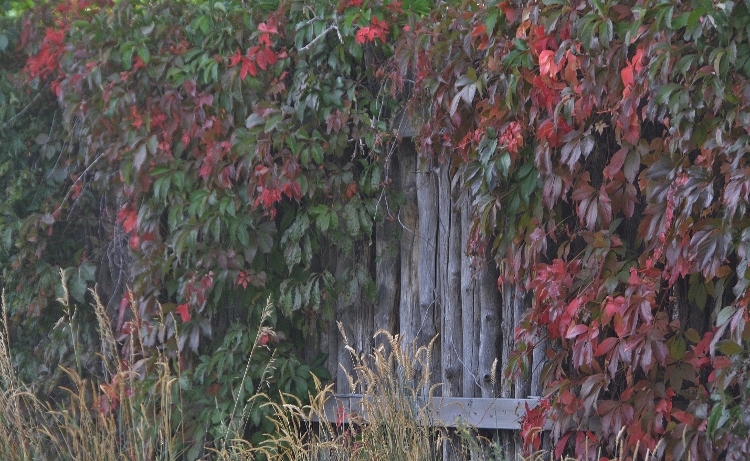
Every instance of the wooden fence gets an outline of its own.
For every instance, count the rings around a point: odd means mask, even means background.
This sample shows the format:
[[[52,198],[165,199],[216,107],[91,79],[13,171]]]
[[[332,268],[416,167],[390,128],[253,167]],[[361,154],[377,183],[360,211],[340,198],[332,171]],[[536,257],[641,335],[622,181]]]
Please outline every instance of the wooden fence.
[[[454,398],[450,397],[437,397],[429,401],[421,400],[416,403],[422,407],[428,407],[430,420],[449,428],[453,428],[463,424],[478,429],[517,431],[521,429],[521,421],[526,412],[526,407],[532,409],[539,404],[539,398],[517,399]],[[337,394],[325,402],[325,413],[327,421],[342,424],[349,424],[349,415],[356,415],[367,421],[366,407],[362,403],[363,396],[359,394]],[[547,423],[545,430],[551,429],[551,422]]]
[[[406,138],[388,160],[386,171],[392,187],[403,192],[404,201],[401,207],[384,199],[378,205],[388,219],[376,226],[371,242],[361,242],[346,256],[335,248],[329,249],[329,265],[337,276],[352,270],[362,270],[376,282],[377,298],[374,302],[362,293],[346,304],[340,299],[336,306],[336,320],[342,322],[350,345],[359,353],[369,353],[376,344],[373,334],[381,329],[401,335],[407,343],[427,344],[437,334],[431,366],[434,381],[442,383],[438,396],[445,398],[476,399],[522,399],[543,393],[539,383],[539,373],[545,357],[540,349],[534,354],[530,376],[509,381],[491,378],[501,377],[514,345],[514,332],[528,298],[521,289],[509,284],[498,289],[498,275],[493,261],[472,259],[465,250],[471,237],[471,199],[463,189],[454,164],[433,159],[420,161],[413,142]],[[351,368],[351,358],[334,321],[327,330],[314,333],[309,340],[307,351],[311,355],[324,351],[328,356],[328,368],[332,373],[338,394],[350,392],[343,368]],[[509,432],[502,437],[509,454],[516,452],[517,435]]]

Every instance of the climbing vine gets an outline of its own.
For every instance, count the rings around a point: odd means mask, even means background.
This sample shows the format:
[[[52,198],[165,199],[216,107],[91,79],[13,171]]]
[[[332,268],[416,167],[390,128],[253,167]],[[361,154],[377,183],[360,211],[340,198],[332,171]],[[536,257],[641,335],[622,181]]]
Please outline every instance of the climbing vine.
[[[649,452],[668,459],[742,459],[747,456],[747,367],[750,362],[747,260],[749,184],[746,152],[749,138],[750,12],[747,2],[601,1],[459,2],[392,1],[142,2],[49,2],[3,21],[0,52],[7,62],[0,80],[0,130],[6,139],[0,179],[9,197],[2,209],[2,265],[13,321],[49,354],[61,341],[58,298],[67,292],[83,316],[94,283],[106,297],[123,349],[147,357],[156,349],[169,351],[197,387],[230,398],[232,386],[209,358],[214,351],[237,350],[215,333],[255,322],[269,295],[279,307],[273,321],[285,334],[270,342],[292,363],[302,344],[295,333],[332,317],[332,301],[370,283],[359,269],[336,275],[334,259],[370,238],[389,180],[385,172],[399,135],[389,121],[404,108],[420,131],[416,140],[421,156],[450,162],[472,199],[475,229],[466,251],[478,254],[491,250],[501,271],[498,287],[525,291],[533,301],[519,327],[510,373],[526,370],[534,348],[545,348],[548,359],[542,374],[547,400],[526,420],[526,447],[539,446],[532,425],[548,412],[554,419],[555,454],[613,457],[620,428],[624,453],[635,458]],[[302,376],[276,377],[280,388],[305,395],[309,371]],[[582,425],[594,415],[600,417],[601,429]],[[141,344],[128,339],[133,330],[143,331]]]
[[[639,2],[546,0],[539,2],[468,3],[432,12],[431,17],[400,37],[396,59],[408,60],[417,88],[413,101],[415,112],[425,114],[421,134],[422,153],[440,158],[453,152],[465,162],[459,172],[474,197],[476,237],[468,249],[480,253],[490,245],[501,269],[499,288],[527,290],[533,301],[517,331],[517,348],[508,373],[526,369],[533,349],[551,342],[542,376],[549,405],[540,406],[529,416],[524,431],[527,447],[539,446],[538,433],[530,427],[545,413],[553,416],[556,457],[571,450],[579,459],[614,456],[618,434],[627,457],[649,454],[668,459],[741,459],[747,456],[746,421],[737,417],[746,406],[747,389],[741,376],[748,359],[747,201],[748,91],[750,37],[748,4],[741,2]],[[592,416],[601,417],[601,430],[587,429],[585,423]]]

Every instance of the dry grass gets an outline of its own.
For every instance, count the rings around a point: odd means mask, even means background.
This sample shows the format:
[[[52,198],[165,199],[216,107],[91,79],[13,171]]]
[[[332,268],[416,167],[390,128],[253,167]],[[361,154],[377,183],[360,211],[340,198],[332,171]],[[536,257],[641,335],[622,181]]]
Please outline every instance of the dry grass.
[[[276,431],[262,446],[254,447],[240,443],[234,445],[234,451],[222,453],[222,459],[254,459],[263,458],[273,461],[299,460],[303,461],[334,460],[392,460],[415,461],[440,459],[444,432],[440,423],[432,420],[426,404],[431,403],[435,386],[431,386],[429,365],[432,345],[418,347],[414,344],[404,345],[401,337],[381,331],[387,342],[367,356],[358,354],[346,343],[354,364],[351,374],[346,370],[351,393],[363,394],[360,411],[346,415],[351,424],[341,424],[342,413],[336,416],[326,412],[326,402],[333,397],[333,385],[323,386],[317,381],[316,393],[310,395],[310,404],[304,405],[293,396],[285,395],[279,403],[267,403],[272,409]]]
[[[104,308],[97,297],[95,307],[103,342],[112,343],[105,350],[111,351],[110,356],[101,358],[111,380],[107,383],[90,381],[81,377],[76,371],[63,368],[73,386],[64,389],[65,403],[42,402],[19,381],[13,368],[8,339],[5,303],[3,296],[3,326],[0,337],[0,457],[5,460],[60,459],[87,461],[114,460],[145,461],[178,459],[176,449],[178,438],[173,429],[171,415],[175,377],[171,375],[167,357],[155,357],[153,366],[157,372],[149,383],[150,391],[134,393],[134,389],[142,387],[141,376],[133,372],[118,369],[119,359]]]
[[[437,385],[431,385],[429,364],[433,343],[418,348],[415,343],[406,344],[400,336],[381,331],[382,344],[369,355],[358,355],[348,344],[342,328],[343,340],[352,357],[353,370],[346,370],[351,394],[363,395],[359,409],[346,416],[350,424],[341,424],[342,414],[332,414],[333,384],[325,385],[316,380],[315,392],[310,394],[308,405],[289,394],[272,399],[258,392],[248,400],[236,402],[223,439],[215,442],[217,448],[209,449],[211,459],[224,461],[245,460],[291,461],[362,460],[432,461],[442,459],[443,444],[455,443],[458,454],[474,461],[507,461],[498,444],[480,437],[470,428],[459,428],[459,437],[449,437],[442,422],[433,420],[429,411]],[[182,446],[181,422],[173,420],[172,410],[182,404],[177,385],[178,377],[173,374],[167,357],[159,356],[151,359],[149,378],[135,372],[120,369],[117,345],[109,327],[110,322],[100,301],[96,297],[94,306],[106,355],[101,357],[110,378],[108,383],[86,380],[72,369],[63,369],[73,386],[64,390],[66,403],[43,403],[17,378],[12,365],[6,310],[3,295],[0,335],[0,459],[14,461],[66,459],[75,461],[126,460],[132,461],[179,460],[183,455],[178,447]],[[241,437],[250,409],[258,403],[271,408],[275,432],[255,447]],[[539,452],[518,461],[554,461],[549,452]],[[620,442],[625,434],[622,430],[618,436],[618,459],[625,459]],[[270,302],[264,312],[264,319],[272,312]],[[642,461],[657,459],[647,452]],[[135,336],[130,339],[137,343],[142,339]],[[145,382],[150,392],[143,392]],[[572,457],[560,461],[575,461]]]

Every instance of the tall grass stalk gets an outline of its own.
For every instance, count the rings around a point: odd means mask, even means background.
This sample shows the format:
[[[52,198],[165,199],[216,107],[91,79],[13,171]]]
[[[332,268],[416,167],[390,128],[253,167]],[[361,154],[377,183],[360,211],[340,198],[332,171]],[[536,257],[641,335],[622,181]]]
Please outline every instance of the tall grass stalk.
[[[42,402],[21,383],[14,371],[8,340],[9,335],[4,294],[2,299],[3,327],[0,333],[0,456],[3,460],[49,460],[96,461],[107,460],[150,461],[179,459],[177,448],[181,441],[173,427],[171,415],[177,378],[171,374],[168,357],[159,356],[148,359],[155,372],[150,380],[145,381],[142,374],[121,368],[116,345],[105,309],[94,291],[94,305],[103,346],[101,358],[109,381],[85,379],[76,370],[63,368],[72,386],[63,389],[64,402]],[[67,296],[60,301],[67,303]],[[136,358],[131,357],[131,365]]]
[[[391,460],[418,461],[439,459],[444,435],[444,428],[440,422],[432,419],[429,409],[436,386],[431,385],[429,364],[433,343],[418,348],[415,343],[405,344],[400,336],[381,331],[376,334],[384,336],[386,345],[382,345],[368,355],[358,354],[349,345],[344,330],[340,327],[345,345],[353,359],[353,369],[346,371],[351,393],[363,394],[360,411],[346,415],[340,414],[335,417],[326,412],[326,402],[334,398],[333,385],[323,386],[316,380],[316,392],[309,395],[310,403],[304,406],[297,397],[282,394],[281,402],[266,403],[272,410],[272,420],[275,426],[275,434],[269,434],[268,440],[259,446],[235,446],[234,459],[251,459],[262,458],[274,461],[298,460],[303,461],[340,460]],[[341,424],[345,415],[350,424]]]

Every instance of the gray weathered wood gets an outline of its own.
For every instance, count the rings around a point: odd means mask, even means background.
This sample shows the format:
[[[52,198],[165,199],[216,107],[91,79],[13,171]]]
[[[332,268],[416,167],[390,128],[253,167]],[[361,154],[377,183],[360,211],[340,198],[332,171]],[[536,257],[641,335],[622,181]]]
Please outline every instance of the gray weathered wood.
[[[337,278],[359,266],[367,269],[375,279],[378,297],[374,304],[365,299],[361,291],[345,303],[344,298],[336,300],[336,320],[341,321],[349,342],[358,354],[367,353],[375,346],[372,336],[379,329],[401,334],[405,344],[425,345],[439,332],[440,336],[432,355],[431,368],[434,382],[442,383],[434,413],[450,427],[460,418],[478,429],[501,429],[501,440],[509,457],[516,455],[521,446],[514,431],[519,428],[516,408],[511,412],[505,405],[512,401],[525,403],[527,395],[541,395],[538,373],[545,359],[543,349],[533,355],[531,378],[503,380],[503,371],[515,346],[514,335],[528,298],[519,285],[506,283],[502,295],[497,288],[498,271],[491,257],[476,264],[466,252],[471,235],[470,197],[451,176],[450,164],[432,159],[421,165],[412,141],[404,141],[390,164],[392,185],[403,193],[404,204],[390,213],[384,201],[378,211],[392,218],[376,225],[372,246],[365,242],[355,243],[351,254],[343,256],[339,248],[330,248],[327,252],[328,265]],[[328,330],[315,333],[316,339],[308,343],[318,351],[329,352],[328,361],[338,392],[351,392],[344,372],[339,366],[351,367],[350,353],[345,348],[337,327],[334,323]],[[459,459],[447,444],[443,451],[445,460]],[[514,418],[512,424],[505,419],[509,414]]]
[[[469,208],[469,195],[463,191],[459,205],[462,211],[461,216],[461,250],[462,254],[461,265],[461,304],[462,324],[463,356],[462,360],[463,368],[463,397],[476,397],[482,394],[478,381],[480,326],[479,297],[474,276],[474,267],[470,257],[465,253],[471,233],[472,221],[468,212]]]
[[[521,399],[501,399],[436,397],[431,402],[420,399],[420,405],[430,405],[430,419],[445,427],[456,427],[460,425],[467,425],[479,429],[501,429],[517,431],[521,429],[521,421],[526,412],[526,404],[531,409],[537,406],[539,402],[537,398]],[[325,416],[328,421],[333,422],[348,423],[348,415],[356,415],[367,421],[367,413],[362,394],[338,394],[328,399],[325,404]],[[548,431],[551,427],[550,420],[545,427]]]
[[[398,223],[402,227],[400,235],[400,289],[399,312],[399,333],[403,336],[405,344],[410,344],[416,337],[419,324],[418,306],[419,298],[418,273],[417,269],[419,252],[417,237],[419,231],[418,223],[416,175],[417,167],[417,156],[413,144],[405,141],[399,148],[399,153],[402,189],[405,202],[400,208]]]
[[[338,367],[335,371],[335,375],[336,388],[338,392],[352,392],[355,390],[350,389],[349,382],[343,369],[352,370],[352,359],[351,354],[346,348],[346,343],[351,337],[352,326],[355,322],[356,317],[353,306],[346,300],[344,296],[339,296],[335,302],[335,306],[336,320],[341,324],[343,331],[339,332],[334,322],[334,333],[338,339],[336,351],[336,360]],[[340,254],[336,254],[336,264],[334,275],[338,280],[343,280],[347,267],[351,267],[351,257],[346,257]],[[346,336],[346,341],[344,338],[344,333]]]
[[[452,397],[462,396],[462,374],[461,361],[463,352],[461,314],[461,212],[459,208],[455,207],[458,194],[451,191],[450,163],[440,164],[439,179],[439,196],[438,205],[439,217],[438,240],[438,268],[442,314],[441,341],[442,395]]]
[[[438,304],[436,261],[437,261],[438,213],[436,212],[438,208],[438,176],[434,169],[434,159],[430,159],[418,166],[416,177],[418,212],[419,225],[418,230],[418,241],[419,255],[417,267],[419,294],[417,340],[419,346],[426,345],[440,332],[440,310]],[[440,377],[440,358],[437,353],[440,349],[437,343],[437,350],[431,355],[430,372],[436,377]],[[438,337],[437,341],[442,340]]]
[[[493,398],[498,396],[498,368],[499,364],[500,317],[502,302],[497,285],[498,274],[493,260],[488,253],[482,269],[477,276],[477,283],[479,288],[480,310],[481,321],[478,366],[482,398]]]
[[[375,263],[375,279],[377,290],[377,298],[375,306],[372,335],[381,329],[391,333],[397,331],[396,323],[398,311],[400,288],[400,249],[399,238],[401,234],[401,229],[398,223],[398,207],[386,199],[380,202],[380,212],[384,217],[383,221],[376,224],[375,237],[376,258]],[[398,191],[401,186],[401,174],[397,155],[392,155],[386,165],[386,177],[391,180],[391,187]],[[385,342],[381,339],[375,344],[382,344]]]
[[[365,286],[359,284],[353,294],[353,298],[349,300],[349,305],[351,328],[350,344],[358,354],[369,354],[375,345],[373,336],[375,331],[374,320],[375,304],[367,295]],[[369,267],[373,255],[374,247],[364,240],[361,240],[353,244],[353,263],[355,270],[359,270],[366,276],[371,268]]]
[[[438,257],[437,269],[441,312],[441,345],[442,397],[462,397],[462,369],[461,365],[463,349],[462,340],[461,305],[461,211],[456,202],[459,196],[458,187],[452,189],[451,167],[450,160],[446,159],[439,167],[438,180],[438,245],[437,249]],[[456,433],[449,433],[448,438],[443,445],[443,461],[454,461],[464,458],[459,449],[460,441]]]
[[[505,281],[502,286],[501,342],[501,358],[502,370],[506,370],[509,363],[510,354],[514,347],[514,328],[515,324],[514,319],[516,299],[516,286]],[[507,432],[500,435],[504,452],[508,457],[515,458],[516,449],[515,434]],[[514,396],[513,387],[513,380],[502,378],[500,389],[500,396],[503,398],[511,398]]]

